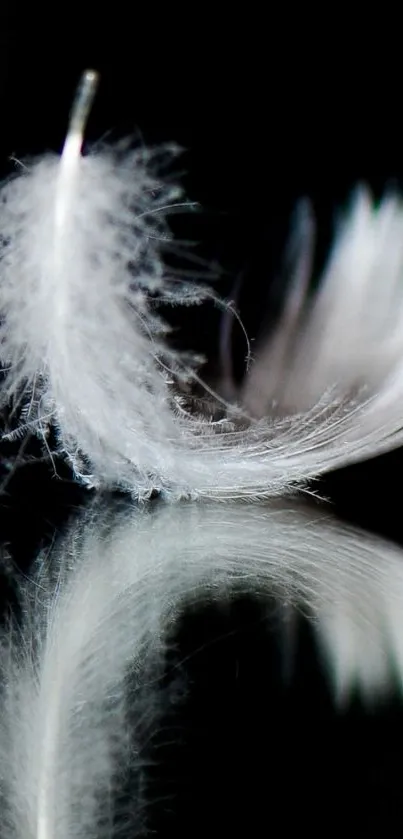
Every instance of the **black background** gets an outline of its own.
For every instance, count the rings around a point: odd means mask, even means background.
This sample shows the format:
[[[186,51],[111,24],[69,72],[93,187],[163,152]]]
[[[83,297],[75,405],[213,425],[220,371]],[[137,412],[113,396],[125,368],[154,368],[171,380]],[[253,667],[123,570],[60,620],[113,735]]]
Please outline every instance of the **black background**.
[[[181,9],[116,5],[105,11],[84,9],[55,6],[33,12],[22,7],[4,13],[0,62],[1,157],[4,175],[13,169],[9,159],[61,148],[72,96],[81,71],[91,65],[101,72],[101,86],[88,128],[87,139],[136,133],[148,144],[174,140],[185,150],[178,165],[187,195],[204,208],[190,220],[178,220],[179,232],[196,240],[195,250],[207,272],[220,266],[220,291],[229,295],[238,276],[241,280],[240,314],[253,340],[264,312],[271,312],[278,301],[269,291],[279,272],[293,208],[300,197],[310,197],[318,223],[317,272],[324,260],[337,210],[345,204],[356,182],[367,181],[378,196],[389,185],[401,186],[403,174],[398,57],[387,41],[387,60],[379,58],[379,43],[368,43],[364,22],[358,39],[349,38],[349,21],[344,21],[343,35],[336,34],[332,17],[324,21],[297,20],[291,9],[278,21],[267,7],[259,13],[199,7]],[[378,821],[386,833],[402,817],[401,760],[403,715],[397,694],[368,709],[355,698],[347,711],[336,710],[308,628],[301,621],[298,652],[292,683],[285,686],[277,620],[263,604],[239,601],[196,609],[184,618],[176,643],[176,657],[187,677],[187,698],[169,712],[154,743],[149,822],[155,836],[251,836],[287,834],[292,828],[318,835],[340,826],[367,834]],[[40,543],[49,539],[84,496],[63,471],[57,481],[44,462],[17,469],[10,480],[4,465],[4,487],[0,503],[0,535],[25,570]],[[338,514],[403,544],[400,492],[401,452],[328,477],[320,484]],[[178,340],[202,350],[211,358],[216,356],[220,314],[208,307],[177,317]],[[235,330],[234,349],[238,372],[242,372],[244,347]],[[367,42],[367,55],[361,55],[362,40]],[[5,446],[4,459],[14,454]]]

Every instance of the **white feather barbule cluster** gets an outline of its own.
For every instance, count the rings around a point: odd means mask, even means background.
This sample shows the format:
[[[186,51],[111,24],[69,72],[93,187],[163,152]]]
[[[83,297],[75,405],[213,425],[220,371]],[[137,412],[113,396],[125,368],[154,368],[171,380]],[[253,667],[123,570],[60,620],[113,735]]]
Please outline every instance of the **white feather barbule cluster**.
[[[275,331],[260,344],[250,374],[236,392],[236,401],[220,421],[189,411],[180,397],[182,385],[196,377],[196,368],[167,345],[167,326],[155,310],[158,299],[178,303],[198,302],[205,292],[190,281],[167,278],[161,254],[166,209],[177,199],[176,191],[155,181],[155,153],[107,148],[87,156],[47,157],[24,168],[0,190],[0,355],[7,372],[1,396],[3,405],[21,409],[21,422],[47,439],[48,426],[56,428],[59,450],[72,465],[76,478],[102,488],[122,488],[144,503],[130,513],[116,514],[109,528],[102,527],[102,512],[83,516],[52,554],[50,578],[44,573],[48,560],[40,555],[32,582],[21,586],[24,625],[19,636],[3,634],[0,742],[0,788],[5,814],[0,836],[6,839],[85,839],[113,835],[99,795],[109,789],[118,761],[134,759],[125,738],[125,681],[128,671],[153,648],[163,655],[165,627],[184,601],[206,588],[216,592],[222,586],[276,594],[285,602],[309,611],[332,672],[336,695],[343,699],[357,685],[368,697],[386,688],[395,672],[403,684],[403,555],[397,547],[334,520],[325,505],[311,507],[296,494],[308,481],[326,472],[398,447],[403,443],[403,206],[398,196],[390,195],[376,207],[365,189],[358,191],[338,236],[317,293],[308,297],[313,237],[311,221],[303,214],[294,233],[297,255],[283,312]],[[150,510],[146,500],[156,489],[162,501]]]

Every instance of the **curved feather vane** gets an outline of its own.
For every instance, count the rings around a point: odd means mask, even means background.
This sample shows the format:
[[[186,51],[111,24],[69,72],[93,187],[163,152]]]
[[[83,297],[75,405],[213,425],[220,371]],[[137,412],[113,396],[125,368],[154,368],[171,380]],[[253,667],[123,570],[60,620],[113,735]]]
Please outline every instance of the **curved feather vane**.
[[[310,508],[295,500],[267,505],[188,503],[120,513],[111,518],[110,527],[102,522],[103,510],[76,526],[50,560],[40,556],[36,578],[22,583],[23,624],[18,632],[5,634],[2,646],[2,710],[0,724],[0,773],[3,802],[0,835],[7,839],[86,839],[110,835],[114,780],[118,765],[141,769],[141,756],[126,735],[126,674],[134,668],[139,675],[148,655],[163,654],[165,628],[170,625],[183,604],[204,589],[217,598],[222,588],[276,596],[312,616],[335,679],[336,694],[342,698],[356,685],[370,698],[388,687],[396,673],[403,686],[403,567],[401,551],[389,543],[340,524],[318,508]],[[145,694],[134,694],[134,711],[152,727],[158,683],[150,682]]]
[[[47,157],[29,167],[1,188],[0,331],[1,356],[8,369],[2,402],[24,398],[23,420],[46,438],[49,421],[57,428],[60,449],[72,462],[76,475],[95,484],[123,487],[144,498],[155,488],[170,497],[254,498],[282,494],[325,471],[389,450],[403,443],[402,400],[401,294],[403,210],[397,198],[391,197],[374,210],[369,196],[360,193],[344,230],[335,244],[333,257],[316,301],[295,343],[294,326],[300,318],[309,271],[310,227],[297,242],[300,259],[291,300],[265,365],[274,365],[265,392],[264,375],[259,375],[259,406],[276,400],[275,417],[251,419],[253,406],[247,389],[242,396],[247,410],[229,406],[219,422],[190,414],[178,396],[182,384],[196,374],[165,341],[166,325],[155,313],[156,298],[186,303],[199,301],[205,293],[191,282],[168,280],[159,247],[166,236],[164,211],[177,198],[177,191],[157,183],[152,171],[157,152],[104,150],[81,157],[83,117],[77,120],[74,111],[62,158]]]

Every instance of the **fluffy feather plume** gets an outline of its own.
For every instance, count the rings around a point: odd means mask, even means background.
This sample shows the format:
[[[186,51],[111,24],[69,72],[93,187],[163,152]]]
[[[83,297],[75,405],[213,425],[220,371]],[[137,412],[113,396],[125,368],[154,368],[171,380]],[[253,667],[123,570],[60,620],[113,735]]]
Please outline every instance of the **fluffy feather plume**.
[[[125,693],[127,672],[158,648],[162,654],[164,629],[172,620],[182,604],[205,589],[216,598],[222,588],[274,595],[309,614],[315,622],[341,697],[355,685],[368,694],[386,689],[396,672],[403,685],[403,566],[401,552],[392,545],[335,522],[322,511],[291,500],[288,504],[250,505],[181,504],[115,515],[110,530],[101,521],[102,512],[77,528],[53,555],[51,569],[56,586],[47,581],[41,556],[36,578],[22,585],[23,624],[19,632],[4,636],[2,648],[2,707],[0,733],[0,772],[3,800],[1,834],[6,839],[86,839],[111,835],[109,804],[116,766],[141,760],[126,739]],[[153,685],[138,713],[150,713]]]
[[[403,213],[399,200],[391,198],[375,210],[368,195],[358,197],[349,220],[337,242],[324,284],[293,353],[294,327],[302,310],[309,268],[309,237],[302,237],[301,261],[290,304],[280,329],[274,366],[288,381],[285,391],[264,383],[262,360],[254,368],[261,387],[260,405],[269,413],[273,396],[286,418],[251,419],[249,392],[243,394],[245,409],[231,408],[219,423],[190,415],[182,406],[174,386],[193,375],[177,353],[171,352],[163,338],[167,327],[156,315],[152,302],[159,297],[182,303],[202,297],[192,284],[168,281],[163,266],[158,242],[164,234],[164,207],[176,198],[172,190],[157,185],[151,171],[153,154],[105,150],[83,157],[80,153],[83,125],[82,101],[74,113],[62,158],[41,159],[2,187],[0,194],[2,241],[0,264],[1,353],[8,370],[2,401],[25,398],[24,420],[45,436],[49,421],[57,427],[60,449],[71,459],[76,475],[101,484],[124,487],[143,498],[156,488],[170,497],[252,498],[279,494],[323,472],[392,448],[403,442],[401,415],[402,378],[400,280],[402,263]],[[287,379],[284,361],[291,355],[291,371]],[[373,292],[382,285],[382,295]]]

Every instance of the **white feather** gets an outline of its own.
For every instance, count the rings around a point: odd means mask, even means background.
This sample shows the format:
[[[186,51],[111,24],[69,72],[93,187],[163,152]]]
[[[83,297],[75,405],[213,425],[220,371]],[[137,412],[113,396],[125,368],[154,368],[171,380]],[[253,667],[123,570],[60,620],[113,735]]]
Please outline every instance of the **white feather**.
[[[170,283],[165,276],[157,241],[165,224],[160,209],[175,198],[171,191],[158,188],[148,166],[154,155],[136,152],[123,154],[105,150],[85,157],[80,156],[81,135],[74,118],[61,159],[45,158],[2,187],[0,194],[2,243],[0,254],[0,355],[9,368],[2,400],[18,399],[25,391],[25,421],[38,427],[45,439],[50,419],[57,427],[60,449],[69,457],[77,475],[96,483],[124,487],[142,498],[157,488],[169,497],[256,498],[282,494],[323,472],[391,449],[403,443],[402,400],[401,292],[403,212],[399,200],[391,198],[375,211],[366,194],[358,198],[344,232],[337,241],[328,273],[289,366],[284,341],[276,344],[276,382],[286,357],[285,386],[276,398],[284,418],[255,421],[244,411],[229,407],[223,421],[215,422],[189,414],[178,399],[175,385],[193,374],[163,340],[166,326],[153,310],[156,295],[178,303],[202,297],[191,283]],[[296,304],[288,308],[286,338],[293,338],[293,326],[301,310],[309,267],[309,235],[301,252],[302,268],[294,288]],[[373,302],[379,276],[383,289]]]
[[[102,524],[102,512],[62,544],[51,565],[60,576],[55,590],[40,570],[36,579],[23,587],[23,627],[18,635],[4,637],[2,660],[2,707],[0,733],[0,771],[3,806],[2,822],[4,839],[80,839],[110,835],[106,807],[117,764],[129,759],[125,734],[125,679],[128,669],[143,660],[149,650],[163,649],[163,633],[185,602],[205,589],[217,598],[222,588],[275,596],[305,611],[314,621],[335,679],[338,696],[357,685],[369,698],[390,685],[396,672],[403,687],[403,564],[401,551],[389,543],[340,524],[324,512],[290,499],[289,503],[273,502],[269,505],[190,503],[116,515],[110,531]],[[146,699],[146,710],[151,702],[151,689]]]

